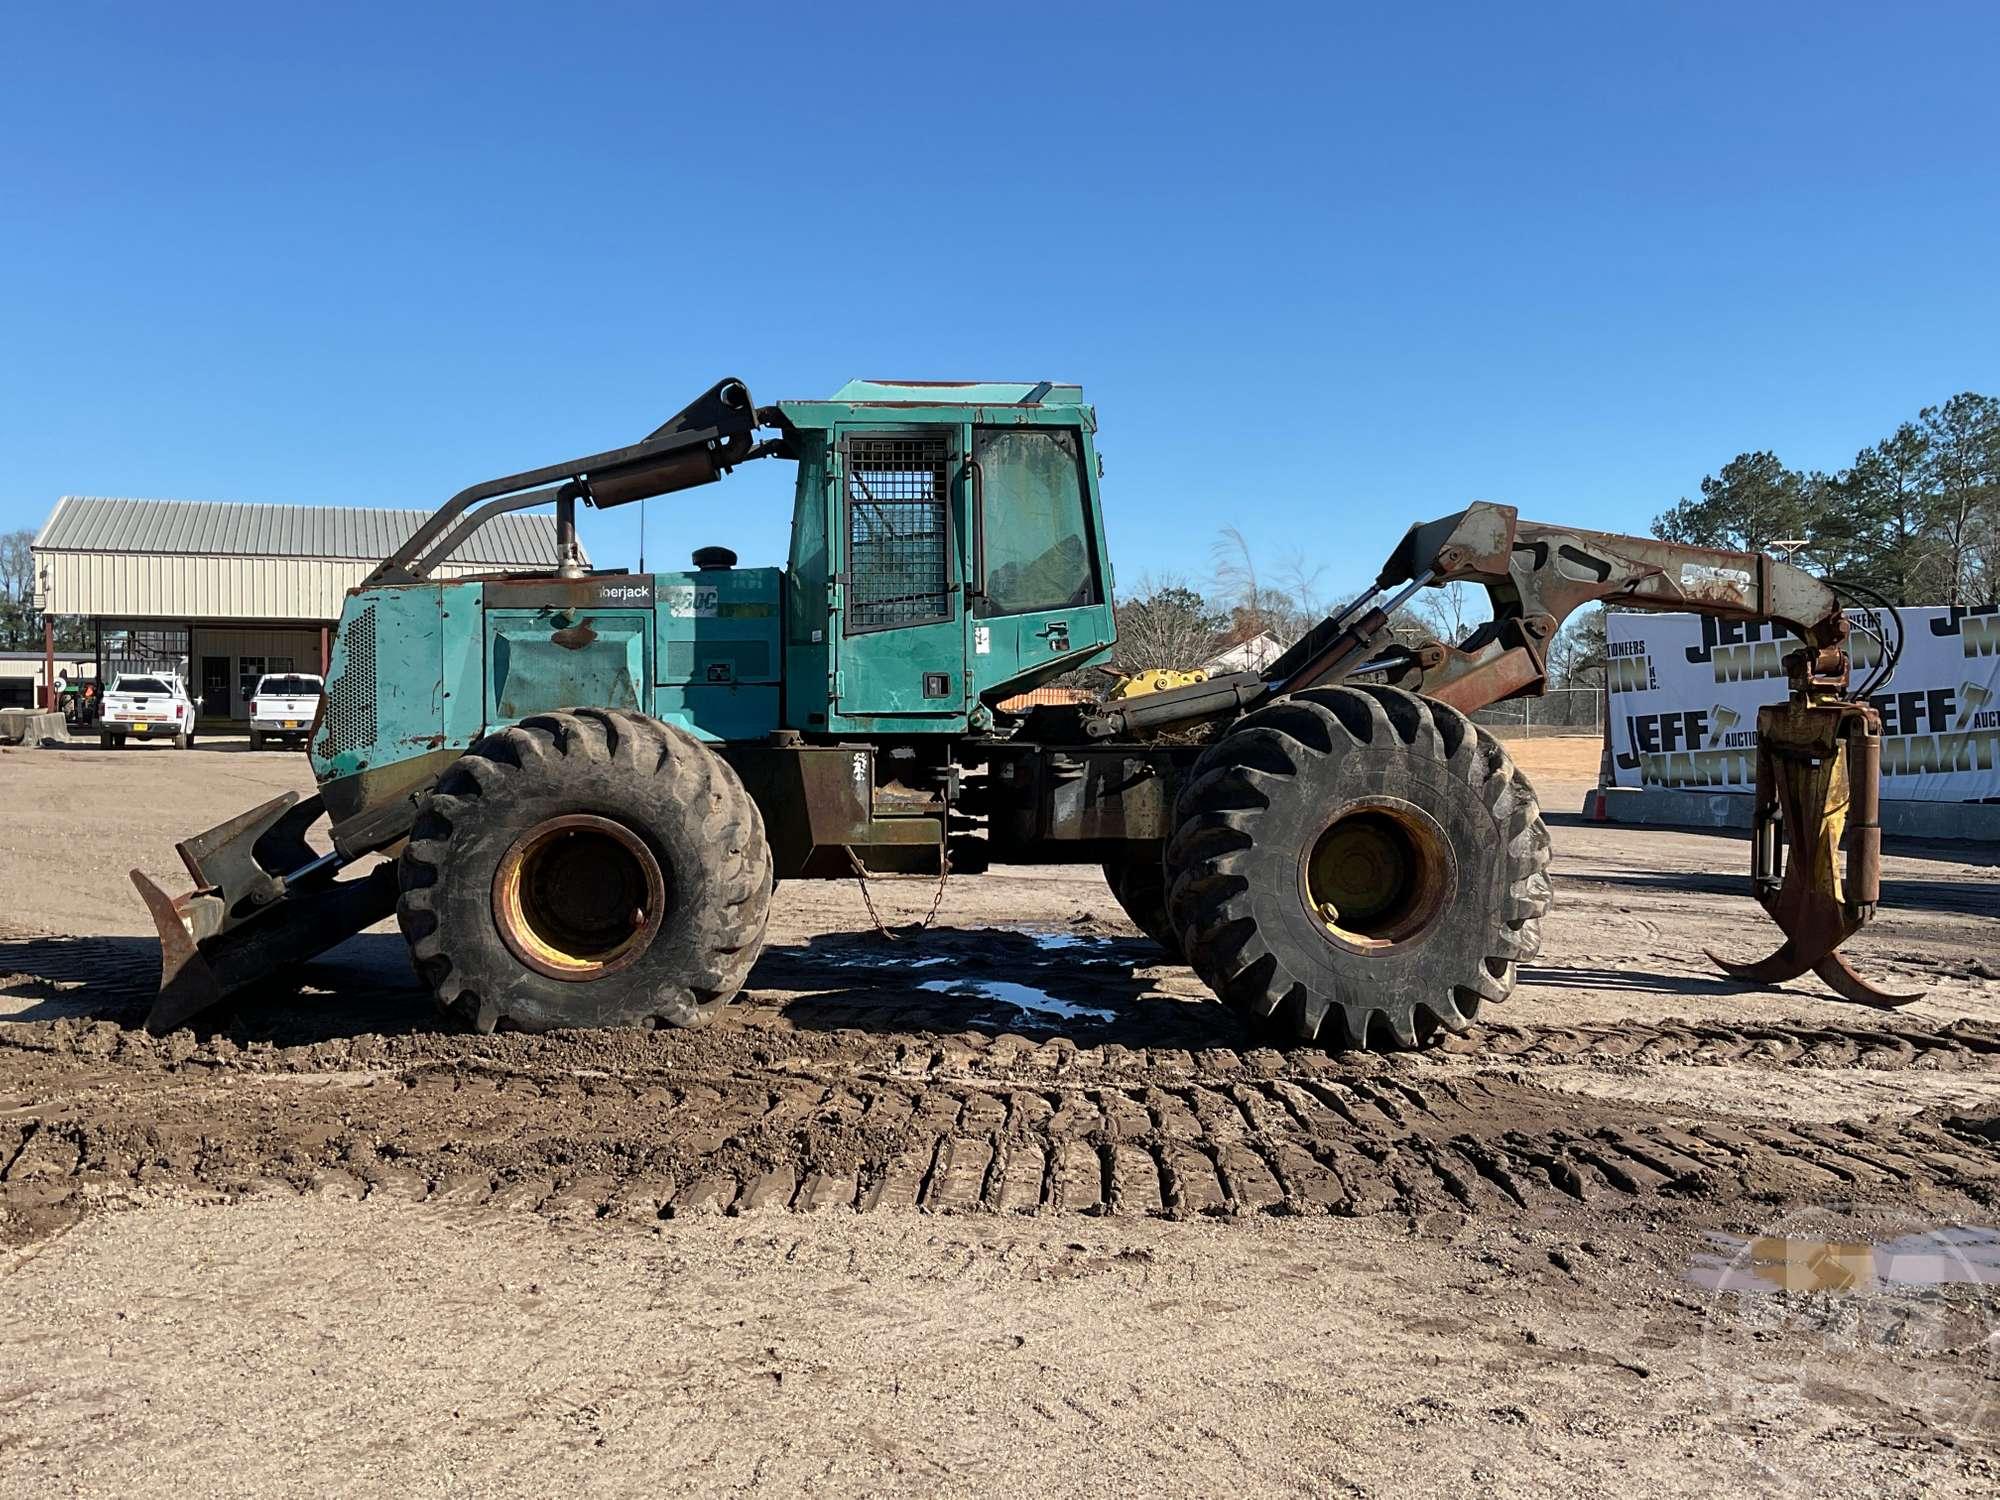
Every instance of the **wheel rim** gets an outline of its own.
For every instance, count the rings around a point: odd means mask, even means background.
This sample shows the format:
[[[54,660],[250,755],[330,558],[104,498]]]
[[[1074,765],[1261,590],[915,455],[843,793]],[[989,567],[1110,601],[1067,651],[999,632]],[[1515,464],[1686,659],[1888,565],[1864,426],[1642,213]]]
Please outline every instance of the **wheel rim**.
[[[1310,846],[1301,871],[1302,896],[1307,909],[1336,943],[1356,951],[1379,952],[1420,940],[1446,908],[1455,883],[1455,869],[1443,831],[1425,811],[1399,799],[1379,798],[1350,805],[1331,821]]]
[[[549,977],[574,981],[591,980],[626,968],[645,952],[661,927],[666,901],[666,878],[655,852],[633,829],[607,818],[590,814],[569,814],[543,821],[517,838],[503,857],[494,877],[493,906],[497,929],[512,952],[527,966]]]

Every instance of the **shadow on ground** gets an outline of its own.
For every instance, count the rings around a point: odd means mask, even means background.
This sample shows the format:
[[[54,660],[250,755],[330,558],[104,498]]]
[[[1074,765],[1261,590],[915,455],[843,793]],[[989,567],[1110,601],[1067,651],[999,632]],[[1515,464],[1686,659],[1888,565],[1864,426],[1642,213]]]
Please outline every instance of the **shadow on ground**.
[[[830,933],[803,943],[768,948],[751,974],[749,990],[797,992],[775,1003],[786,1021],[802,1029],[870,1032],[1017,1033],[1038,1038],[1070,1037],[1089,1045],[1120,1044],[1134,1047],[1235,1048],[1256,1044],[1236,1015],[1212,1000],[1164,992],[1158,981],[1172,974],[1187,975],[1148,940],[1000,929],[950,929],[890,940],[875,932]]]
[[[361,934],[281,978],[227,1001],[189,1024],[199,1036],[227,1036],[240,1044],[300,1045],[364,1034],[395,1035],[451,1029],[414,978],[404,941],[396,934]],[[150,937],[47,937],[0,941],[0,1021],[108,1021],[134,1029],[143,1024],[160,980],[158,940]]]
[[[835,933],[766,949],[749,977],[739,1006],[765,1005],[796,1028],[825,1031],[1022,1034],[1152,1046],[1238,1046],[1246,1039],[1240,1022],[1220,1005],[1160,994],[1153,982],[1164,955],[1146,940],[954,928],[894,942],[873,931]],[[432,1003],[411,970],[404,941],[396,934],[361,934],[291,973],[235,998],[188,1024],[199,1037],[226,1036],[240,1044],[302,1045],[365,1034],[398,1035],[459,1030]],[[148,936],[0,939],[0,1021],[108,1021],[127,1028],[142,1026],[159,981],[158,943]]]
[[[1881,882],[1881,900],[1886,907],[2000,918],[2000,883],[1968,880],[1885,878]],[[1624,870],[1562,875],[1563,883],[1649,889],[1675,894],[1750,898],[1748,875],[1654,870]],[[1954,857],[1962,863],[1975,863],[1962,853]],[[1976,863],[1990,863],[1989,856]]]
[[[768,1025],[773,1016],[802,1031],[924,1036],[1019,1034],[1038,1043],[1067,1037],[1082,1046],[1242,1050],[1270,1044],[1145,939],[995,929],[947,929],[891,941],[875,931],[838,932],[765,949],[723,1025]],[[361,934],[283,979],[233,999],[189,1024],[198,1038],[226,1037],[240,1045],[298,1046],[368,1035],[453,1034],[464,1029],[436,1008],[411,971],[405,945],[397,934]],[[142,1025],[158,981],[158,950],[153,938],[128,937],[0,939],[0,1022],[109,1022],[134,1029]],[[1520,985],[1706,997],[1744,993],[1746,987],[1719,976],[1553,966],[1521,968]]]
[[[1637,969],[1586,968],[1563,966],[1524,966],[1519,971],[1519,984],[1524,987],[1543,987],[1715,997],[1748,994],[1760,988],[1718,974],[1712,976],[1654,972]]]

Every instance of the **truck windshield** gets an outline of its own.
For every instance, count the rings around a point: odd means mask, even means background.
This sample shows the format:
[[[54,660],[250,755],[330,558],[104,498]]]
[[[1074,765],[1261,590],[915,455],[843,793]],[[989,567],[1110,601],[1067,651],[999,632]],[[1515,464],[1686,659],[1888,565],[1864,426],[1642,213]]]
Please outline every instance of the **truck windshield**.
[[[165,694],[172,691],[163,680],[153,677],[120,677],[116,681],[112,690],[116,692],[138,694]]]
[[[266,676],[258,683],[257,694],[284,697],[317,697],[323,694],[323,686],[321,680],[315,677],[296,675]]]

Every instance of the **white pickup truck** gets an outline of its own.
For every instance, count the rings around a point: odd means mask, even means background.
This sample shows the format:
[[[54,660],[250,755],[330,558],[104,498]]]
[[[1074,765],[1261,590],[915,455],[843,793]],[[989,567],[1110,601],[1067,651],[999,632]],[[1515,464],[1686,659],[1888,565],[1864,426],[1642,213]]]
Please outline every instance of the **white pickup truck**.
[[[195,708],[179,675],[171,673],[120,673],[105,694],[99,726],[100,745],[105,748],[122,746],[128,737],[143,739],[172,739],[177,748],[186,749],[195,742]]]
[[[324,680],[316,675],[289,672],[268,674],[260,678],[249,706],[251,748],[262,749],[269,740],[295,741],[303,747],[313,726],[324,692]]]

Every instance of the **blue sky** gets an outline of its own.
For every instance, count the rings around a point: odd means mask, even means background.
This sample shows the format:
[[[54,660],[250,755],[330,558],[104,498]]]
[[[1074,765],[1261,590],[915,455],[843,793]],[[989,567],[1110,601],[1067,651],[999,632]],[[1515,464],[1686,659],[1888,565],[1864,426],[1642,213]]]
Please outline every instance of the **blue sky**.
[[[1296,552],[1342,592],[1368,577],[1406,523],[1489,497],[1542,519],[1635,530],[1741,449],[1770,446],[1795,465],[1837,466],[1922,406],[1968,388],[2000,393],[2000,205],[1994,153],[2000,11],[1990,5],[1243,7],[548,7],[10,6],[0,37],[0,528],[38,526],[61,492],[424,506],[479,478],[633,440],[724,373],[744,376],[759,400],[825,394],[847,377],[1079,379],[1099,407],[1109,528],[1121,575],[1206,572],[1217,528],[1239,524],[1268,570]],[[789,476],[772,465],[650,507],[649,562],[671,566],[708,541],[778,561],[789,519]],[[589,517],[586,537],[600,563],[633,562],[635,514]]]

